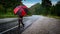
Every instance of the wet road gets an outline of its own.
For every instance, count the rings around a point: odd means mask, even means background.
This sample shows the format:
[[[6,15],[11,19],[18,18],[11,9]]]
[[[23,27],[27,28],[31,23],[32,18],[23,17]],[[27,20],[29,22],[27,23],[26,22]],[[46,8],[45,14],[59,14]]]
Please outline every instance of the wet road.
[[[41,17],[36,21],[28,28],[21,34],[60,34],[60,19],[51,18],[43,16],[39,16]]]
[[[18,25],[18,21],[17,20],[12,22],[0,24],[0,33],[6,34],[13,34],[13,33],[17,34],[18,33],[19,34],[25,30],[27,28],[35,21],[39,18],[39,16],[35,17],[37,16],[31,16],[29,17],[25,17],[23,20],[23,21],[25,25],[24,30],[22,26],[22,28],[17,27]],[[4,33],[4,32],[5,32],[6,33]]]

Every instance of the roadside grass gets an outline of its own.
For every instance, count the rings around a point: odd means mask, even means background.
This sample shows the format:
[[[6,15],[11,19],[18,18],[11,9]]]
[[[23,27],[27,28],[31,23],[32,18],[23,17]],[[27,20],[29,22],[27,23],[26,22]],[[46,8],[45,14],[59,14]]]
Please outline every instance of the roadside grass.
[[[18,16],[16,15],[0,15],[0,19],[7,18],[18,18]],[[24,17],[30,16],[32,15],[27,15]]]
[[[53,18],[60,19],[60,16],[56,16],[48,15],[48,17]]]
[[[51,18],[60,19],[60,16],[48,15],[44,15],[40,14],[43,16],[45,16]]]
[[[0,19],[3,18],[16,18],[18,16],[16,15],[0,15]]]
[[[0,15],[0,19],[2,19],[2,18],[17,18],[18,16],[17,15],[11,14],[10,15],[9,14],[5,14],[5,15]],[[54,16],[54,15],[43,15],[43,16],[46,16],[50,18],[56,18],[56,19],[60,19],[60,16]],[[32,16],[32,15],[26,15],[26,16]],[[42,15],[42,14],[41,14]]]

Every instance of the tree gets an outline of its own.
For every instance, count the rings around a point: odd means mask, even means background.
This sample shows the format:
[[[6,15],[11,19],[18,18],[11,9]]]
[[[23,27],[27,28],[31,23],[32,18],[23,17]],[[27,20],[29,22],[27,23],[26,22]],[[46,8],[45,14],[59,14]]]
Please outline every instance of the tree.
[[[21,0],[0,0],[0,4],[1,4],[6,8],[14,7],[20,3],[20,1],[23,1]]]
[[[50,11],[50,6],[51,8],[52,4],[50,0],[42,0],[42,7],[45,8],[45,15],[48,15]],[[44,10],[44,9],[43,8],[43,10]]]
[[[59,0],[55,6],[55,14],[58,16],[60,16],[60,2]]]
[[[15,6],[19,5],[22,0],[0,0],[0,5],[2,5],[4,9],[4,13],[7,13],[7,9],[17,7]]]
[[[50,7],[52,4],[50,0],[42,0],[42,6],[45,7]]]

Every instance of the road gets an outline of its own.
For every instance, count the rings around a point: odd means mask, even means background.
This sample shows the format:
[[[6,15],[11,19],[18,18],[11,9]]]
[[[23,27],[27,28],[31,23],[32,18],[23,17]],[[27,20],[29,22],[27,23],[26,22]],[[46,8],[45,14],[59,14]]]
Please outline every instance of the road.
[[[60,19],[51,18],[43,16],[37,15],[32,15],[34,16],[26,17],[25,17],[23,21],[25,25],[24,29],[23,27],[21,28],[17,27],[18,25],[18,21],[16,21],[10,22],[5,24],[5,23],[0,25],[0,34],[2,33],[5,34],[60,34]]]
[[[6,23],[1,24],[0,22],[0,33],[3,34],[11,34],[15,33],[16,34],[21,32],[27,28],[35,21],[39,18],[39,16],[35,17],[37,16],[29,16],[31,17],[27,17],[23,18],[23,21],[25,25],[24,29],[22,28],[18,28],[18,20]],[[18,30],[18,31],[17,32],[17,30]]]
[[[33,23],[30,27],[25,30],[22,34],[60,34],[60,19],[51,18],[43,16],[40,16],[38,20]]]

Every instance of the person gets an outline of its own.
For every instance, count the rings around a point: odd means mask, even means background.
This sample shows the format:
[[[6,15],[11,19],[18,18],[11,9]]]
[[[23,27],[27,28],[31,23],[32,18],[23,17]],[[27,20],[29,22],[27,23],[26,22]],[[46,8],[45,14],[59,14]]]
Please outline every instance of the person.
[[[22,2],[19,3],[21,4],[14,9],[14,14],[17,14],[18,16],[19,28],[20,26],[20,22],[24,28],[23,18],[26,14],[27,12],[25,8],[28,8],[24,5],[23,4]],[[25,10],[24,11],[24,9],[25,9]]]

